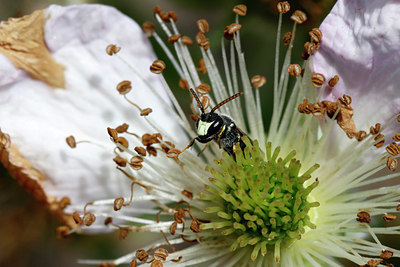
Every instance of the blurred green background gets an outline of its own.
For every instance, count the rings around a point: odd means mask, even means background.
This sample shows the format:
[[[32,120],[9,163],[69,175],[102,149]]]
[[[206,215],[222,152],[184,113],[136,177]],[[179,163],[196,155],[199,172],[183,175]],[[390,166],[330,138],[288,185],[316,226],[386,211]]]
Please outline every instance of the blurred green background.
[[[10,17],[17,17],[31,13],[35,10],[45,8],[51,4],[57,4],[64,5],[89,2],[94,3],[101,3],[114,6],[141,24],[146,21],[153,21],[153,7],[158,4],[165,10],[175,10],[178,15],[178,25],[181,32],[194,38],[197,31],[196,21],[201,18],[207,19],[210,25],[211,31],[207,36],[210,38],[211,48],[216,55],[216,59],[220,58],[220,40],[225,26],[231,24],[235,18],[232,9],[235,4],[245,3],[248,7],[248,13],[246,17],[239,19],[243,27],[241,32],[242,44],[250,76],[258,74],[267,77],[267,85],[261,88],[266,124],[271,114],[270,110],[272,95],[273,63],[277,21],[276,0],[253,0],[249,1],[211,0],[159,0],[72,1],[18,0],[0,0],[0,20],[6,20]],[[145,237],[131,234],[124,241],[119,241],[117,233],[113,234],[90,236],[81,236],[75,235],[66,240],[57,240],[55,234],[55,229],[60,223],[54,218],[32,197],[21,188],[7,173],[4,168],[0,165],[0,266],[77,266],[76,259],[82,258],[113,259],[133,250],[137,241],[141,241]],[[309,39],[308,32],[312,27],[317,27],[334,4],[334,0],[300,0],[290,2],[292,9],[300,9],[305,10],[309,18],[306,24],[298,28],[293,63],[301,62],[302,44]],[[165,71],[166,78],[170,85],[177,85],[178,77],[173,71]],[[291,30],[292,24],[287,14],[284,19],[283,33]],[[188,94],[182,90],[176,90],[180,101],[184,101]],[[198,50],[194,45],[192,50],[197,60],[201,59]],[[165,58],[163,52],[155,46],[156,52],[160,58]],[[183,106],[189,112],[188,104]]]

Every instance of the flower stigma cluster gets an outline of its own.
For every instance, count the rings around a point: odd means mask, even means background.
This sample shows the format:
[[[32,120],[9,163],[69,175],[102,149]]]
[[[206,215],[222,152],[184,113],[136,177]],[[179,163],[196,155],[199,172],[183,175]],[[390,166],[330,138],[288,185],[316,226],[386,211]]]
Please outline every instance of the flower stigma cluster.
[[[197,20],[198,34],[193,39],[180,33],[177,26],[178,15],[172,11],[166,12],[158,6],[154,8],[154,16],[168,42],[158,34],[154,23],[146,22],[142,27],[144,34],[160,46],[168,59],[168,65],[161,59],[155,59],[145,71],[139,69],[122,55],[124,45],[114,44],[104,45],[110,62],[117,62],[131,71],[138,80],[121,80],[116,86],[117,92],[138,114],[139,120],[106,127],[114,149],[114,162],[131,184],[131,194],[93,200],[87,203],[68,205],[66,210],[72,214],[73,224],[58,227],[57,232],[61,238],[73,233],[118,230],[122,239],[135,232],[152,232],[161,234],[161,239],[114,260],[79,260],[83,264],[96,264],[104,267],[122,264],[160,266],[191,266],[195,265],[230,266],[340,266],[339,258],[363,266],[391,265],[391,258],[400,256],[400,250],[381,244],[380,235],[399,235],[400,227],[389,224],[397,219],[396,213],[400,210],[400,189],[398,185],[397,161],[400,153],[399,110],[395,110],[381,121],[368,121],[368,131],[359,126],[359,106],[352,106],[360,95],[349,89],[337,96],[336,87],[341,82],[341,76],[318,68],[317,55],[324,49],[326,33],[322,27],[309,31],[310,41],[304,44],[303,63],[292,63],[292,53],[297,27],[308,19],[306,14],[298,10],[291,13],[289,2],[279,2],[277,8],[279,15],[276,41],[273,86],[273,111],[270,126],[264,127],[260,91],[267,81],[262,75],[248,75],[240,37],[241,25],[238,19],[247,15],[247,7],[243,4],[232,7],[236,19],[221,32],[222,71],[217,65],[210,41],[207,37],[210,27],[206,19]],[[241,92],[245,94],[220,106],[216,112],[230,116],[244,135],[233,147],[233,155],[222,151],[218,140],[184,149],[197,134],[192,125],[199,119],[201,107],[206,112],[232,96]],[[161,75],[168,68],[173,68],[180,78],[178,86],[187,92],[192,113],[189,120]],[[161,120],[154,115],[159,107],[149,102],[136,101],[137,93],[134,88],[140,83],[155,96],[176,126],[173,131],[165,131]],[[165,92],[156,90],[145,76],[144,72],[160,79],[166,88]],[[289,16],[293,23],[292,31],[283,34],[281,29],[283,16]],[[203,57],[195,64],[189,48],[197,44]],[[69,136],[66,140],[69,147],[79,150],[81,141]],[[281,43],[287,48],[283,62],[279,62]],[[2,150],[7,149],[7,136],[2,134]],[[334,9],[346,8],[346,4],[340,1]],[[191,87],[197,93],[198,102],[190,92]],[[218,138],[224,138],[224,129],[219,133]],[[136,127],[143,124],[145,129]]]

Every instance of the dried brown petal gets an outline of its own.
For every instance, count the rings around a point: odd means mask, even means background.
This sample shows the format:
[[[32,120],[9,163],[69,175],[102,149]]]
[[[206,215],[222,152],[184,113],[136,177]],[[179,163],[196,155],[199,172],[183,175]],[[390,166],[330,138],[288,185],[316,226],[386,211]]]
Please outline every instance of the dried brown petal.
[[[156,260],[165,261],[169,254],[167,250],[163,248],[159,248],[157,249],[156,249],[154,253],[154,257]]]
[[[96,219],[95,215],[89,212],[86,212],[84,215],[82,220],[84,225],[88,226],[92,225],[95,221]]]
[[[355,219],[359,222],[368,223],[370,223],[371,220],[370,215],[368,212],[362,211],[357,213],[357,218]]]
[[[166,64],[161,60],[155,60],[150,67],[150,71],[153,73],[157,74],[161,74],[166,67]]]
[[[173,34],[175,35],[171,35],[168,39],[168,42],[172,44],[179,40],[180,37],[181,39],[181,34]]]
[[[209,85],[205,83],[203,83],[201,84],[195,88],[195,91],[200,95],[204,95],[209,93],[211,89]]]
[[[236,14],[240,16],[245,16],[247,13],[247,6],[243,4],[240,4],[235,6],[234,5],[233,12]]]
[[[106,49],[106,53],[111,56],[117,53],[121,50],[121,48],[116,46],[117,45],[111,44],[107,46]]]
[[[310,36],[312,41],[316,43],[319,43],[321,41],[322,37],[322,31],[318,28],[313,28],[309,33]]]
[[[303,11],[297,10],[292,14],[291,19],[297,23],[300,24],[304,23],[307,19],[307,16]]]
[[[319,73],[313,73],[311,79],[313,86],[317,88],[321,87],[325,81],[325,78],[323,74]]]
[[[119,166],[121,167],[125,167],[127,165],[127,161],[126,159],[119,156],[117,156],[113,158],[114,162]]]
[[[116,198],[114,201],[114,210],[117,211],[121,209],[124,203],[124,198],[122,197],[118,197],[120,198]]]
[[[131,88],[132,90],[131,82],[127,80],[125,80],[118,83],[117,87],[117,91],[122,95],[124,95],[130,92]]]
[[[133,149],[138,153],[138,154],[142,156],[146,156],[146,149],[142,147],[138,147],[138,146]]]
[[[204,34],[205,33],[209,32],[209,26],[208,22],[204,19],[201,19],[197,21],[197,26],[200,32]]]
[[[144,24],[143,22],[142,29],[143,31],[147,37],[152,37],[154,33],[155,29],[154,24],[151,22],[145,22]]]
[[[74,137],[75,136],[70,135],[72,136],[68,136],[66,139],[66,143],[67,143],[69,147],[74,148],[76,148],[76,141]]]
[[[189,45],[189,46],[193,45],[193,40],[188,36],[183,36],[181,39],[181,43],[185,45]]]
[[[264,76],[258,75],[256,75],[251,78],[251,82],[254,88],[259,88],[263,86],[266,82],[266,78]]]
[[[290,12],[290,4],[286,1],[282,2],[278,2],[277,7],[278,12],[282,14],[287,13],[289,10]]]
[[[328,85],[331,87],[333,87],[337,84],[339,80],[339,76],[337,75],[336,75],[328,81]]]
[[[302,71],[302,69],[300,65],[298,64],[290,64],[288,67],[288,71],[289,75],[296,77],[300,76]]]
[[[152,111],[152,109],[150,108],[146,108],[142,110],[141,109],[140,116],[145,116],[149,115]]]
[[[283,42],[285,46],[289,46],[292,38],[292,32],[286,32],[283,37]]]
[[[189,84],[187,80],[182,78],[179,80],[179,87],[186,90],[189,89]]]
[[[398,217],[395,215],[389,214],[385,214],[383,217],[383,219],[387,222],[389,222],[394,220]]]

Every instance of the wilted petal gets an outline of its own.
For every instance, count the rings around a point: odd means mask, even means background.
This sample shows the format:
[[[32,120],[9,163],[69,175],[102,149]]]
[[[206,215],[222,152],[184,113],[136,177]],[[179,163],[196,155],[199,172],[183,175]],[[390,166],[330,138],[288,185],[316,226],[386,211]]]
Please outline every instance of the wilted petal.
[[[328,79],[337,74],[341,79],[331,92],[328,90],[325,99],[335,100],[344,94],[350,95],[353,99],[353,106],[355,111],[354,118],[358,128],[365,130],[375,122],[384,123],[400,110],[400,97],[399,93],[400,75],[400,26],[398,22],[398,17],[400,13],[400,1],[352,1],[340,0],[334,7],[320,27],[323,33],[321,47],[313,59],[313,71],[323,73]]]
[[[134,124],[134,133],[141,134],[150,131],[150,127],[139,114],[138,110],[127,104],[114,88],[121,80],[133,80],[133,89],[129,96],[143,108],[154,108],[150,116],[157,119],[164,131],[180,136],[182,131],[171,120],[167,107],[169,103],[163,84],[157,75],[150,73],[149,68],[155,57],[147,39],[137,24],[113,8],[99,5],[82,5],[68,7],[50,6],[45,13],[47,19],[44,26],[45,42],[55,61],[65,67],[65,88],[54,89],[45,82],[32,78],[24,71],[15,67],[8,58],[0,54],[0,98],[1,102],[0,121],[1,131],[10,135],[11,144],[42,174],[39,190],[42,186],[48,196],[61,197],[68,196],[73,204],[84,203],[96,199],[129,196],[130,189],[129,182],[116,171],[112,152],[114,145],[109,141],[106,126],[115,127],[125,122]],[[112,43],[122,47],[119,55],[137,69],[142,77],[166,100],[160,100],[132,70],[116,57],[110,57],[105,52],[106,46]],[[74,151],[66,145],[65,138],[72,134],[78,140],[90,140],[100,146],[82,143]]]

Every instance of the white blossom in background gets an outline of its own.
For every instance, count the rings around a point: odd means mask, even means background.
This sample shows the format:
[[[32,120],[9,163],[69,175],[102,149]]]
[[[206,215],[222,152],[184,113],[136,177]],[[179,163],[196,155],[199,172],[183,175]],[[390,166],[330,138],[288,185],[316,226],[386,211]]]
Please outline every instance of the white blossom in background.
[[[144,25],[144,32],[162,47],[171,64],[156,59],[141,29],[131,20],[112,8],[100,5],[52,6],[45,11],[1,26],[0,37],[5,38],[17,29],[22,33],[12,35],[11,46],[0,45],[0,92],[2,104],[0,115],[2,162],[16,179],[60,216],[67,225],[57,229],[60,236],[86,232],[119,230],[121,238],[140,232],[160,232],[160,241],[150,245],[146,244],[115,260],[81,260],[80,263],[108,266],[120,264],[162,266],[174,265],[249,266],[341,266],[337,259],[346,259],[358,265],[374,266],[390,263],[392,257],[399,257],[399,249],[380,243],[378,235],[398,235],[400,227],[393,225],[399,208],[400,189],[396,170],[400,139],[398,117],[400,106],[397,85],[400,51],[397,47],[400,27],[395,23],[400,5],[393,1],[339,1],[319,28],[313,29],[303,55],[304,65],[292,64],[291,57],[296,28],[307,19],[304,13],[296,10],[291,17],[294,22],[292,33],[284,35],[284,43],[288,46],[283,64],[278,64],[281,39],[281,20],[290,7],[285,1],[278,4],[279,16],[274,82],[274,105],[271,125],[263,127],[259,91],[266,80],[261,76],[249,77],[241,48],[239,16],[246,15],[245,5],[235,6],[236,20],[226,28],[222,45],[222,66],[217,66],[207,35],[209,27],[205,20],[197,22],[200,33],[192,40],[178,32],[175,13],[155,8],[155,18],[167,38],[156,33],[151,22]],[[244,137],[245,149],[234,146],[234,157],[224,152],[213,142],[198,156],[203,144],[181,152],[196,134],[190,121],[173,96],[176,85],[167,86],[161,75],[164,69],[175,69],[181,78],[179,87],[195,89],[206,111],[239,91],[245,94],[220,107],[216,113],[229,115],[248,137]],[[30,53],[18,54],[23,38],[38,22],[45,31],[32,42],[40,45],[26,48]],[[190,53],[192,43],[198,43],[205,65],[198,69]],[[190,104],[194,120],[200,112],[193,98]],[[297,79],[293,88],[288,87],[290,75]]]

